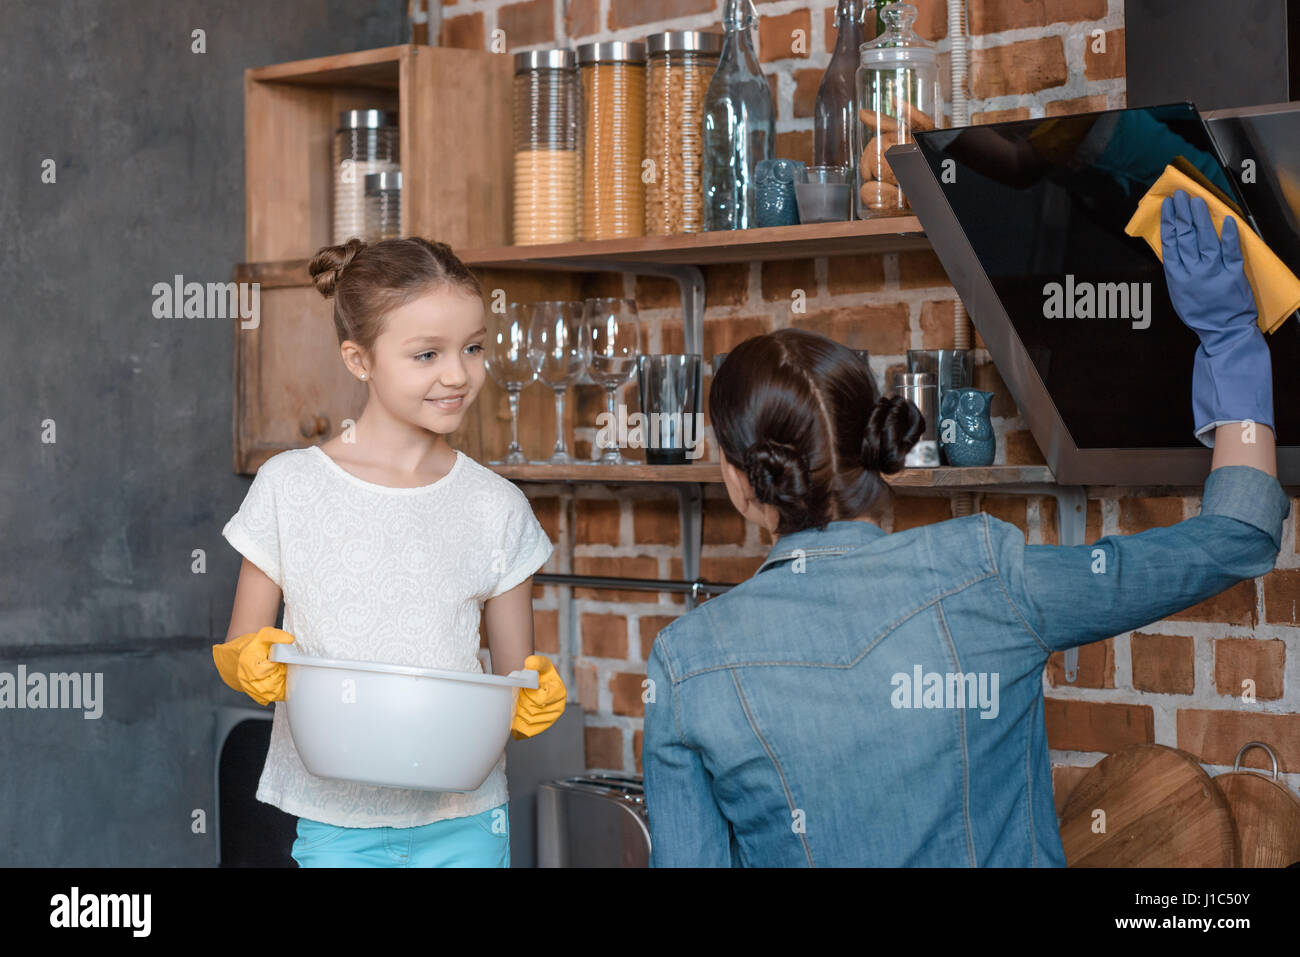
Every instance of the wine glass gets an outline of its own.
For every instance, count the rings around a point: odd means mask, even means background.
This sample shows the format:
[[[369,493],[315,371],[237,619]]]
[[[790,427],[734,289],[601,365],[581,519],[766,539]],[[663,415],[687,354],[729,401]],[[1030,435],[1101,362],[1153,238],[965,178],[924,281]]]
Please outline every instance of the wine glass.
[[[555,391],[557,436],[553,454],[546,462],[556,465],[574,464],[574,460],[567,450],[564,429],[564,391],[581,376],[590,359],[589,338],[583,330],[583,302],[547,301],[534,305],[528,336],[529,356],[538,378]]]
[[[530,358],[528,348],[528,331],[532,313],[532,307],[516,303],[509,303],[503,315],[492,314],[485,363],[488,373],[508,394],[511,417],[511,440],[504,461],[489,464],[521,465],[529,462],[518,443],[518,419],[519,397],[521,389],[536,379],[537,373]]]
[[[584,314],[584,325],[590,339],[591,353],[589,372],[591,379],[605,387],[607,394],[607,408],[613,437],[598,461],[601,465],[629,465],[629,460],[620,454],[617,435],[619,421],[616,409],[616,391],[629,380],[635,371],[640,350],[640,325],[636,304],[631,298],[595,298],[586,300]]]

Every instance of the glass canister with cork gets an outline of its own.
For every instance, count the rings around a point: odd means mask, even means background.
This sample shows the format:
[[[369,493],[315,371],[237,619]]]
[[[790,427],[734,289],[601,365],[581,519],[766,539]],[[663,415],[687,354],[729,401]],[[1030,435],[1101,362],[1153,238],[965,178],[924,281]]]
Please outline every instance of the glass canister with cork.
[[[858,214],[860,218],[907,214],[911,211],[885,156],[889,148],[912,141],[912,131],[933,129],[942,125],[942,105],[939,81],[937,48],[917,35],[912,28],[918,9],[910,3],[895,2],[886,5],[879,11],[886,30],[874,40],[862,45],[857,76],[859,116],[859,142],[865,145],[858,161]]]
[[[365,181],[367,175],[375,173],[393,173],[399,170],[399,133],[396,115],[378,108],[341,111],[333,145],[334,190],[333,229],[333,244],[343,244],[353,237],[363,238],[367,235]]]
[[[564,49],[526,51],[515,55],[513,88],[514,140],[514,243],[519,245],[566,242],[578,239],[581,197],[580,164],[580,93],[574,52]]]
[[[671,31],[647,37],[646,157],[653,164],[646,187],[645,228],[646,235],[668,235],[699,232],[704,229],[703,164],[703,115],[705,94],[716,69],[722,45],[721,34],[692,31]]]
[[[582,240],[597,240],[641,236],[645,228],[645,185],[642,179],[646,107],[645,43],[620,41],[583,44],[577,50],[583,105],[582,140]]]

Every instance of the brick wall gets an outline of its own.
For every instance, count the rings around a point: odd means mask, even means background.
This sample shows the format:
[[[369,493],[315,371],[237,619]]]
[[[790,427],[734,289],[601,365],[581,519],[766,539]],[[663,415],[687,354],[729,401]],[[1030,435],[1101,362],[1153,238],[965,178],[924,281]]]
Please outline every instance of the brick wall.
[[[1228,769],[1240,744],[1257,739],[1273,744],[1290,784],[1300,790],[1300,638],[1300,571],[1293,517],[1287,521],[1278,569],[1165,620],[1081,649],[1077,682],[1064,682],[1062,656],[1053,656],[1044,678],[1058,808],[1080,776],[1106,753],[1134,742],[1154,742],[1190,750],[1215,774]],[[725,351],[749,336],[791,325],[815,329],[857,349],[870,349],[878,383],[890,382],[909,348],[952,348],[953,291],[933,254],[915,253],[709,267],[704,355]],[[970,112],[975,123],[1124,106],[1123,0],[969,0]],[[642,711],[640,685],[654,636],[686,608],[679,596],[575,589],[571,603],[552,585],[535,589],[537,650],[554,657],[586,713],[586,755],[590,769],[640,771]],[[644,577],[682,577],[676,500],[671,493],[649,490],[525,485],[538,516],[558,546],[548,570]],[[600,39],[637,39],[664,29],[718,29],[721,0],[462,0],[444,4],[444,43],[480,48],[502,29],[508,50]],[[777,93],[779,155],[811,161],[813,99],[833,45],[833,0],[758,0],[760,57]],[[720,486],[705,492],[703,577],[736,583],[754,573],[772,545],[767,533],[738,517]],[[1098,489],[1087,505],[1087,540],[1172,524],[1199,512],[1198,497],[1137,497],[1128,489]],[[667,281],[606,276],[593,279],[603,294],[634,295],[648,328],[645,346],[655,352],[683,351],[676,289]],[[977,336],[976,386],[996,394],[993,407],[998,463],[1040,463],[1045,461]],[[1056,544],[1055,501],[1041,496],[978,495],[975,507],[1022,528],[1030,544]],[[899,530],[951,518],[950,501],[940,497],[898,497],[886,530]],[[573,393],[576,452],[589,458],[603,392],[585,384]],[[919,32],[948,50],[946,0],[913,0],[920,9]],[[807,52],[792,53],[794,30],[805,30]],[[807,312],[794,312],[795,289],[807,293]],[[524,393],[524,402],[550,402],[539,387]],[[1243,681],[1253,681],[1255,701],[1242,701]],[[1244,763],[1263,768],[1264,754],[1255,749]],[[717,458],[710,440],[705,458]]]

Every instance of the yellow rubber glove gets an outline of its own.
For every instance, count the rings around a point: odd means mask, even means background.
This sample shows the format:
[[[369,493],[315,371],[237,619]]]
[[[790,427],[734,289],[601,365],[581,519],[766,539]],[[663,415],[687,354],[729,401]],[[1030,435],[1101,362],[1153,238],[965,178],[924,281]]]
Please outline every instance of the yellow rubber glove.
[[[289,643],[295,640],[294,636],[278,628],[267,626],[254,633],[249,633],[213,647],[214,662],[224,682],[233,689],[247,694],[262,706],[274,701],[284,700],[286,664],[270,661],[268,657],[271,645],[275,643]]]
[[[511,727],[512,738],[519,740],[537,735],[551,726],[563,712],[567,696],[565,686],[550,660],[544,656],[532,655],[525,658],[524,670],[538,670],[538,689],[520,688],[515,714]]]

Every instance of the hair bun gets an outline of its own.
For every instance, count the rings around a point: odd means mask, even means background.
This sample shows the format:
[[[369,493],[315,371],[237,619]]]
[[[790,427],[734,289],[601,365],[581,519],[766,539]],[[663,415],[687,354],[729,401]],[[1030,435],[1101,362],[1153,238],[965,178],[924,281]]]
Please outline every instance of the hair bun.
[[[906,456],[922,435],[925,424],[924,417],[914,403],[899,394],[880,398],[871,413],[862,441],[861,458],[863,468],[884,473],[898,472],[904,467]]]
[[[367,244],[359,238],[353,237],[346,244],[322,247],[309,263],[309,272],[318,291],[327,299],[333,296],[344,269]]]
[[[808,468],[795,446],[767,439],[760,441],[746,449],[743,462],[744,471],[755,492],[756,497],[761,503],[774,505],[801,501],[807,495],[809,484]]]

